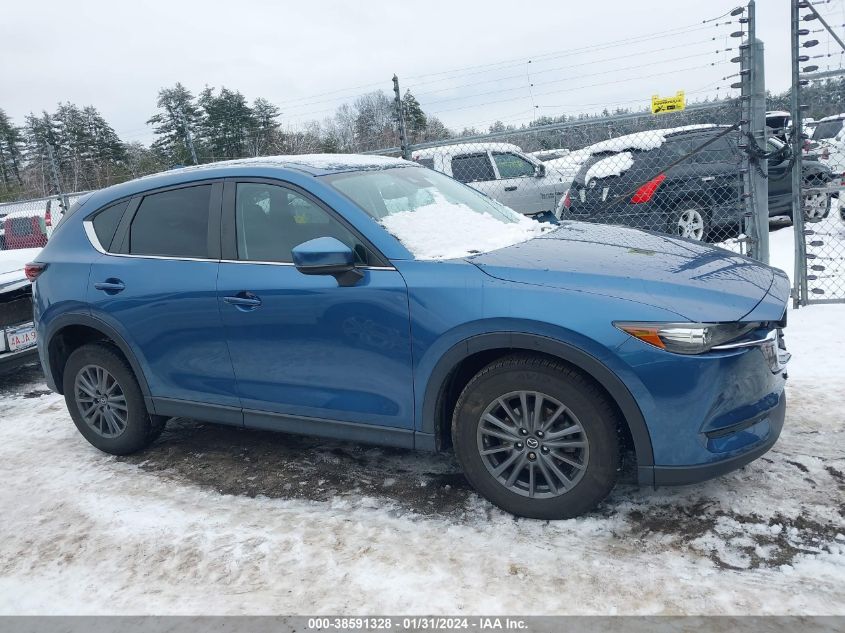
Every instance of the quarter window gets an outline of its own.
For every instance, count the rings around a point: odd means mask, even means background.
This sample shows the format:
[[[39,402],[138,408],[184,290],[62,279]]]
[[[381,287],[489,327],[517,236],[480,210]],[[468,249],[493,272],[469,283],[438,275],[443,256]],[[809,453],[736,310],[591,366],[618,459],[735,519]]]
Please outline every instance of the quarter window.
[[[105,250],[109,250],[120,221],[128,205],[129,199],[112,205],[101,211],[94,217],[92,223],[98,240]]]
[[[287,187],[260,183],[238,183],[236,197],[236,225],[238,256],[240,260],[290,263],[292,259],[291,251],[295,246],[319,237],[334,237],[354,250],[358,263],[367,264],[369,259],[366,249],[350,231],[315,202]]]
[[[453,157],[451,162],[452,168],[452,174],[455,179],[465,183],[480,181],[490,181],[495,180],[495,175],[487,153],[480,153]]]
[[[493,156],[497,166],[501,179],[533,176],[535,173],[535,166],[527,160],[513,153],[494,153]]]
[[[201,185],[148,195],[144,197],[130,225],[129,238],[129,253],[139,255],[153,255],[192,258],[208,258],[208,231],[211,185]]]

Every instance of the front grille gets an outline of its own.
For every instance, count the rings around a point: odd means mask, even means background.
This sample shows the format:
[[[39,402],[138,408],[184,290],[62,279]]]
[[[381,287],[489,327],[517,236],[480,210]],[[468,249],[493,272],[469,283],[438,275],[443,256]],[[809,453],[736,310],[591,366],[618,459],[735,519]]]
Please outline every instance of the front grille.
[[[31,286],[25,287],[4,295],[0,301],[0,328],[25,322],[32,321],[33,317],[32,295]]]

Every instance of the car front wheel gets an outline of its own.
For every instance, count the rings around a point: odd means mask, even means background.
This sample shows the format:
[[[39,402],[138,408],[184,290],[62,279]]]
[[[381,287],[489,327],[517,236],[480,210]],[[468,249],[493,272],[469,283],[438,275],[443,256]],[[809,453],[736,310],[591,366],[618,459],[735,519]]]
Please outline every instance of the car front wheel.
[[[468,480],[481,495],[504,510],[519,516],[542,519],[558,519],[574,517],[594,508],[614,487],[619,463],[616,413],[603,391],[588,378],[570,366],[545,357],[515,354],[496,361],[477,374],[464,389],[454,410],[452,430],[455,452]]]

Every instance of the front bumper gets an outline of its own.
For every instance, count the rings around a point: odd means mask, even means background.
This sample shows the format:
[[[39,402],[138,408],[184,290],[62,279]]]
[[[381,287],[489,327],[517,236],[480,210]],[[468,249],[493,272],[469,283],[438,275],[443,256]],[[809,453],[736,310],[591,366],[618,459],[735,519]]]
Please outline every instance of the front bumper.
[[[34,363],[38,361],[38,354],[37,347],[33,346],[22,350],[11,352],[0,353],[0,373],[5,373],[25,364]]]
[[[641,467],[638,474],[640,483],[655,486],[671,486],[692,484],[715,478],[740,468],[757,459],[771,449],[779,438],[785,419],[786,395],[782,392],[778,405],[766,414],[735,425],[736,428],[749,429],[768,427],[768,434],[765,439],[744,452],[725,459],[704,464],[688,466],[663,466]]]

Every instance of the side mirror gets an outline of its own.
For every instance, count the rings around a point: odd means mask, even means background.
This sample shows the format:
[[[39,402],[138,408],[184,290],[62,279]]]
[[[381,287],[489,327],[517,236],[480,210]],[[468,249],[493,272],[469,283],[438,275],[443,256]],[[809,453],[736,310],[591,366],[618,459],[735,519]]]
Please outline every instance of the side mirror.
[[[299,244],[291,250],[293,262],[298,271],[307,275],[332,275],[337,281],[339,286],[353,286],[363,277],[363,273],[356,269],[354,263],[354,254],[352,249],[335,238],[331,237],[321,237]]]
[[[546,168],[544,164],[540,164],[535,166],[535,177],[539,177],[537,178],[544,177],[546,174]]]

